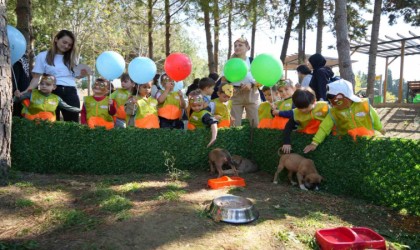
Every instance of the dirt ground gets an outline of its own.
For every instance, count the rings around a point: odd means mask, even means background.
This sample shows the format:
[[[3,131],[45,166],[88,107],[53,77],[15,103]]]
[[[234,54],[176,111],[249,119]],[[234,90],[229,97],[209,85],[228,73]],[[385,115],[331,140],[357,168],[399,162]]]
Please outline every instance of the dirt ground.
[[[362,201],[330,195],[320,191],[303,191],[282,180],[277,186],[271,183],[272,176],[263,172],[245,175],[246,187],[212,190],[207,187],[207,181],[211,176],[206,172],[184,173],[185,180],[175,181],[167,175],[74,176],[58,175],[43,175],[17,172],[13,173],[10,185],[0,189],[0,249],[207,249],[319,249],[313,237],[317,229],[344,226],[363,226],[375,230],[386,238],[390,249],[420,249],[420,218],[406,215]],[[239,225],[213,221],[206,213],[206,208],[213,199],[226,194],[232,194],[247,198],[253,202],[260,214],[259,218],[252,223]]]
[[[405,138],[411,139],[420,140],[420,105],[416,105],[418,106],[415,108],[376,108],[377,112],[381,119],[383,125],[387,131],[386,137]]]

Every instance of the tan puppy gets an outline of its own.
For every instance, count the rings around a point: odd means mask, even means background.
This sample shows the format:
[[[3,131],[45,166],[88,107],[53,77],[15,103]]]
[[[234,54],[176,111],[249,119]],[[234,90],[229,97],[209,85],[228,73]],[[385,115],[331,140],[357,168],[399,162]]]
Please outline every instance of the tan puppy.
[[[241,174],[253,173],[258,171],[259,169],[257,165],[252,161],[248,159],[238,155],[232,155],[232,160],[235,164],[236,163],[238,173]],[[228,170],[224,170],[224,174],[234,174],[233,170],[231,169],[226,169]]]
[[[224,174],[222,168],[224,164],[226,164],[230,166],[235,176],[238,176],[237,167],[236,169],[237,165],[236,163],[232,161],[232,158],[230,154],[227,150],[219,148],[217,148],[212,150],[209,154],[209,158],[210,170],[212,174],[214,173],[216,168],[218,174],[218,178],[219,178]]]
[[[297,178],[299,186],[303,191],[308,189],[305,187],[311,188],[318,185],[322,181],[323,177],[319,175],[312,160],[305,158],[298,154],[293,153],[289,154],[285,154],[281,155],[277,171],[275,172],[273,183],[276,184],[278,183],[277,178],[278,178],[278,174],[282,171],[284,167],[288,170],[288,177],[293,186],[298,184],[292,180],[293,173],[296,173]]]

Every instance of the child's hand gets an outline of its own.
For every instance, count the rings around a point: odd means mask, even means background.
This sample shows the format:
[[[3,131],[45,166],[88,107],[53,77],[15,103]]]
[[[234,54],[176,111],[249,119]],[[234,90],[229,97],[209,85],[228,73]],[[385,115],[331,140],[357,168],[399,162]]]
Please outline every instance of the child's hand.
[[[207,148],[213,145],[216,140],[216,138],[213,139],[213,137],[208,144],[207,147]]]
[[[219,115],[215,115],[214,118],[219,121],[221,121],[219,120],[223,117]]]
[[[279,110],[275,109],[273,110],[272,111],[272,115],[274,116],[278,116],[279,112]]]
[[[292,148],[290,144],[284,144],[282,147],[282,151],[287,154],[289,154],[291,152]]]
[[[109,105],[113,105],[113,99],[109,99]]]
[[[178,93],[179,97],[182,98],[183,98],[183,94],[181,90],[179,90]]]
[[[312,143],[306,146],[303,151],[304,151],[305,154],[309,152],[314,151],[317,147],[317,143],[316,145],[313,141]]]

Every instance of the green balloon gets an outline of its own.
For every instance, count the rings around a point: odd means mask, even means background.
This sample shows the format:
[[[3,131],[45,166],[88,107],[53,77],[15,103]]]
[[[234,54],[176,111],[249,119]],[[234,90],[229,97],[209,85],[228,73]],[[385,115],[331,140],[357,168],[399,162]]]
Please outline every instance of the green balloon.
[[[274,86],[283,76],[283,66],[280,60],[269,54],[261,54],[254,58],[251,64],[251,71],[252,75],[256,81],[256,82],[268,87]]]
[[[246,76],[248,72],[248,68],[244,60],[243,60],[239,58],[232,58],[228,60],[224,66],[224,75],[227,80],[231,82],[238,82],[244,79]]]

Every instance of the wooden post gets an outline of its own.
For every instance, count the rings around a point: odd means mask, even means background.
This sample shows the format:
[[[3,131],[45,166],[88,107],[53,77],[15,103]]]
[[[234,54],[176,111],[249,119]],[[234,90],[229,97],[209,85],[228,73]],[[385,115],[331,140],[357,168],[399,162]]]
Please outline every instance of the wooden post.
[[[387,86],[388,74],[387,70],[388,72],[388,63],[389,57],[386,57],[385,70],[385,77],[383,85],[383,103],[386,103],[386,98]]]
[[[401,54],[400,71],[399,89],[398,98],[398,103],[402,103],[402,99],[403,85],[403,77],[404,63],[405,45],[405,40],[401,41]]]

